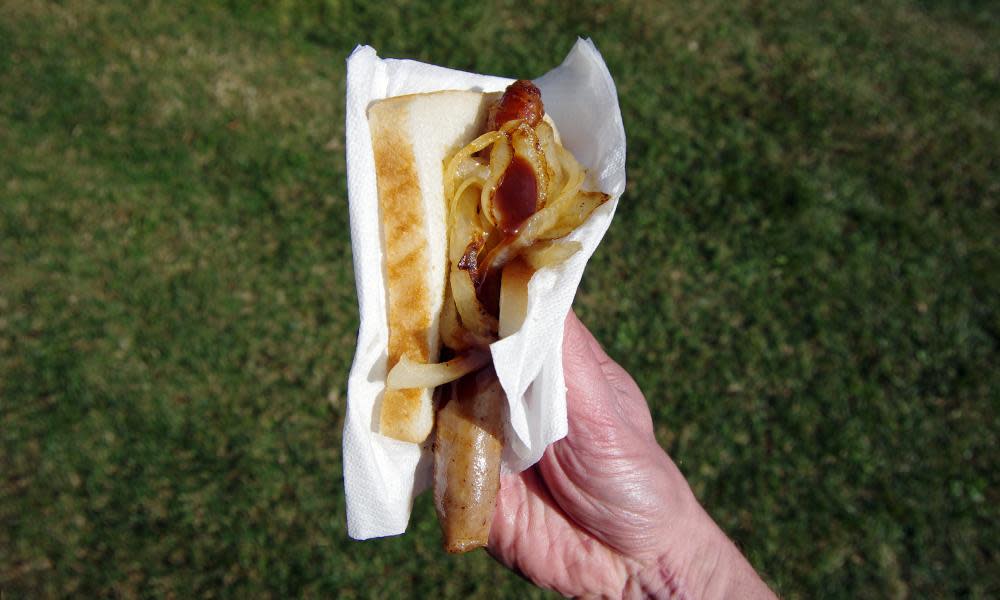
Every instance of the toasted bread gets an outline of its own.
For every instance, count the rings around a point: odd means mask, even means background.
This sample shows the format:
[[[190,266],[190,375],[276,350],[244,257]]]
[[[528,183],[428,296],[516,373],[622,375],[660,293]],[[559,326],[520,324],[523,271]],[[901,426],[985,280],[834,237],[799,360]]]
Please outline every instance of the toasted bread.
[[[420,364],[437,362],[440,347],[439,322],[445,291],[447,268],[447,212],[443,180],[444,161],[482,132],[492,96],[476,92],[448,91],[395,97],[373,103],[368,112],[374,152],[385,264],[389,333],[387,369],[391,369],[403,355]],[[422,443],[432,430],[434,417],[431,389],[385,390],[379,409],[379,432],[389,437],[415,443]]]

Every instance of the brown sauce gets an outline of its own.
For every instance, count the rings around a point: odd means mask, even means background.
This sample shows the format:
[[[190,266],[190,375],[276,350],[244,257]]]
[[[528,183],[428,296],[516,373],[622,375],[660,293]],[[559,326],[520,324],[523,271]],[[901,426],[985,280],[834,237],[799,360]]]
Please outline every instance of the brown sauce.
[[[510,164],[504,174],[498,187],[494,200],[494,205],[498,212],[498,227],[506,235],[513,235],[517,233],[523,223],[536,212],[538,187],[536,176],[529,162],[515,154]]]

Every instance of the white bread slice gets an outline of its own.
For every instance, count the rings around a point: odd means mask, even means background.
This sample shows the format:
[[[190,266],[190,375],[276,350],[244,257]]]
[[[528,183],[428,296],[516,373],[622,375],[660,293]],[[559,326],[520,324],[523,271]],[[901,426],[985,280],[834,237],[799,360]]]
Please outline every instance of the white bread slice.
[[[446,160],[481,133],[486,121],[488,108],[497,95],[459,90],[394,97],[373,103],[368,111],[375,160],[385,263],[389,334],[387,369],[391,369],[404,354],[417,363],[437,363],[440,346],[439,324],[444,295],[447,270],[447,209],[444,194],[443,172]],[[427,389],[385,390],[378,412],[380,434],[417,444],[423,442],[433,427],[433,390]]]

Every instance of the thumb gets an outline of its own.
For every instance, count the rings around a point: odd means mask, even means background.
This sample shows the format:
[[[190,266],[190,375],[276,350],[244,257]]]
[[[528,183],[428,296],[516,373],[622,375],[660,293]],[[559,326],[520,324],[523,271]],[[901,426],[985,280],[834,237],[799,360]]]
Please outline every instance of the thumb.
[[[593,444],[613,431],[620,433],[625,422],[618,390],[609,379],[602,363],[610,361],[602,351],[598,342],[571,309],[566,318],[563,345],[563,365],[567,394],[568,442]]]
[[[653,425],[646,399],[632,377],[606,353],[599,342],[571,309],[566,318],[563,348],[563,362],[567,391],[567,412],[571,431],[575,420],[603,414],[613,415],[618,419],[614,424],[627,423],[644,437],[653,437]]]

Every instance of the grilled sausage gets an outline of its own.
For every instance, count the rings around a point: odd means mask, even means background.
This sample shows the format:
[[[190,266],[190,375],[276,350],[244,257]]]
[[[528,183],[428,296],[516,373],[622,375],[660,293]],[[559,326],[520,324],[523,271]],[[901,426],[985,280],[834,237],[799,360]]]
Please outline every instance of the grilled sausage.
[[[449,386],[445,405],[437,412],[436,437],[434,448],[434,495],[437,512],[443,531],[446,550],[453,553],[464,552],[487,545],[499,484],[500,461],[504,443],[503,428],[506,398],[494,370],[491,366],[466,376]]]
[[[543,119],[544,111],[540,90],[529,80],[517,80],[508,87],[500,99],[490,110],[487,125],[487,131],[497,130],[507,121],[517,119],[524,119],[530,127],[534,127]]]

